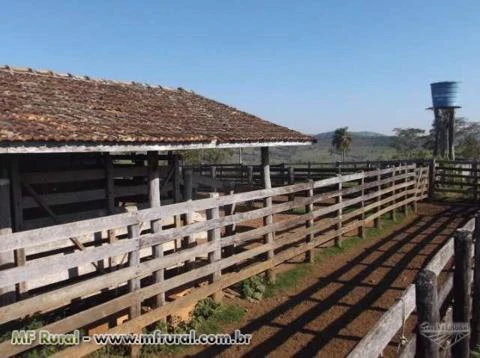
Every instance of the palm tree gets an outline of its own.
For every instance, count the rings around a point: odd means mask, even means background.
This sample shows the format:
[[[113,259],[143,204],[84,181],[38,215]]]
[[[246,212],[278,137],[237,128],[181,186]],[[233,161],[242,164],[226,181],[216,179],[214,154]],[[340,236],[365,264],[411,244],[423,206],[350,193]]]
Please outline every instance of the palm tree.
[[[341,152],[342,154],[342,162],[346,161],[345,160],[345,153],[349,151],[351,146],[352,141],[351,134],[348,130],[348,127],[343,127],[335,130],[332,140],[332,147],[334,147],[336,151]]]

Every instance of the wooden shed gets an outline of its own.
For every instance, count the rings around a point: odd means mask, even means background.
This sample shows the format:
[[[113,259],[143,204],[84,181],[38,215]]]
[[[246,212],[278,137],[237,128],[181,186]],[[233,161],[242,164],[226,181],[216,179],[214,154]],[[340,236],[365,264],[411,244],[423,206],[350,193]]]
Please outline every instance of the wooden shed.
[[[311,144],[314,138],[275,124],[181,88],[176,89],[139,83],[92,79],[88,77],[3,66],[0,70],[0,235],[107,215],[129,210],[129,204],[135,208],[158,207],[164,201],[172,202],[190,199],[182,195],[179,159],[174,151],[219,148],[262,147],[262,163],[268,172],[268,147]],[[34,258],[37,252],[26,252],[20,249],[8,253],[0,249],[0,268],[23,265],[30,256]],[[8,303],[37,287],[23,283],[15,287],[0,288],[1,302]],[[76,250],[82,250],[83,244],[80,239],[71,238]],[[108,232],[109,240],[115,240],[116,233]],[[265,177],[265,187],[271,182]],[[42,287],[48,282],[38,283]]]

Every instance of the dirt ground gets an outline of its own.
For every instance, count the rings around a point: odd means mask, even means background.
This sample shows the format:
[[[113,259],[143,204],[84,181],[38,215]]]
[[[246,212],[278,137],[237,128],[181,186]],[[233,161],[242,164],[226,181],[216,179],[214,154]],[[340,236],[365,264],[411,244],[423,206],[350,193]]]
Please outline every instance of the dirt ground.
[[[227,327],[227,333],[239,328],[244,333],[252,334],[252,342],[249,346],[197,347],[185,352],[189,357],[260,357],[264,356],[289,357],[345,357],[361,338],[365,335],[408,285],[413,282],[417,271],[425,265],[452,234],[456,228],[464,224],[473,214],[476,208],[471,206],[444,204],[423,203],[418,205],[418,216],[412,216],[379,237],[371,238],[339,255],[331,257],[315,265],[311,275],[302,279],[297,286],[262,301],[254,303],[239,299],[226,299],[225,303],[238,304],[247,310],[244,322]],[[385,350],[385,356],[396,356],[398,342],[394,342]],[[414,324],[410,323],[407,328],[411,329]]]

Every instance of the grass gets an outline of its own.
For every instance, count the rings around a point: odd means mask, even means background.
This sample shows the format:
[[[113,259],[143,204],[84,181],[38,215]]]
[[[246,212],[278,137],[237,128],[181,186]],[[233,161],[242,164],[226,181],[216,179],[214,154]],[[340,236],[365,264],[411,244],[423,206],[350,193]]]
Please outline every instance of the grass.
[[[188,323],[182,323],[174,328],[170,327],[163,321],[158,322],[155,326],[144,330],[144,333],[150,333],[156,330],[159,330],[165,333],[175,333],[179,334],[188,333],[193,329],[199,334],[208,334],[225,333],[224,326],[236,322],[241,322],[246,312],[243,308],[233,305],[215,304],[211,298],[208,298],[198,302],[192,314],[192,321]],[[156,357],[160,356],[180,354],[190,347],[186,345],[146,345],[141,347],[141,357]],[[125,346],[106,346],[90,355],[91,358],[102,358],[106,357],[111,358],[130,356],[130,348]]]
[[[298,286],[300,280],[312,272],[315,265],[330,257],[343,253],[365,241],[361,237],[355,236],[343,239],[341,247],[333,246],[323,249],[315,254],[315,262],[311,264],[302,263],[297,265],[291,269],[277,274],[276,279],[274,284],[268,283],[264,295],[266,298],[271,297],[290,288]],[[381,218],[382,229],[374,228],[367,228],[366,235],[367,238],[377,237],[383,234],[391,228],[405,219],[406,215],[398,211],[396,215],[397,219],[395,222],[390,216],[385,216]]]
[[[225,333],[224,326],[236,322],[241,322],[245,314],[245,310],[239,306],[233,305],[216,304],[212,307],[202,313],[198,313],[198,303],[195,310],[193,313],[192,321],[189,323],[181,324],[173,330],[169,330],[174,333],[187,333],[192,329],[196,330],[197,334],[208,334]],[[163,354],[177,354],[182,352],[191,346],[179,345],[168,345],[162,346],[159,345],[155,346],[143,346],[141,356],[144,357],[156,357]],[[159,329],[163,332],[167,331],[166,324],[162,324],[155,326],[155,329]],[[201,300],[200,302],[210,302],[211,299]]]

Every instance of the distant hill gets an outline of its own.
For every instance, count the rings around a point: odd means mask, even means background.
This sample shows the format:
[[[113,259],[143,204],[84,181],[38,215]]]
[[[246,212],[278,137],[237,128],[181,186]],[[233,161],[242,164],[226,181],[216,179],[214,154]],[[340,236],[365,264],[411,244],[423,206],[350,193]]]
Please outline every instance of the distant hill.
[[[310,146],[275,147],[271,149],[271,159],[272,163],[294,163],[319,162],[329,162],[341,160],[341,154],[331,154],[331,140],[334,132],[325,132],[314,135],[318,142]],[[346,160],[351,161],[376,160],[386,160],[390,159],[394,156],[395,151],[392,147],[393,137],[374,132],[366,131],[361,131],[357,132],[352,132],[352,144],[350,152],[346,156]],[[260,161],[260,149],[244,149],[242,155],[245,164],[258,164]],[[225,161],[231,163],[238,162],[238,150],[234,150],[234,154]]]
[[[351,132],[353,137],[387,137],[386,135],[375,132],[369,131],[353,131],[355,132]],[[334,131],[329,131],[331,132],[323,132],[315,135],[313,136],[317,139],[330,139],[333,137]]]

